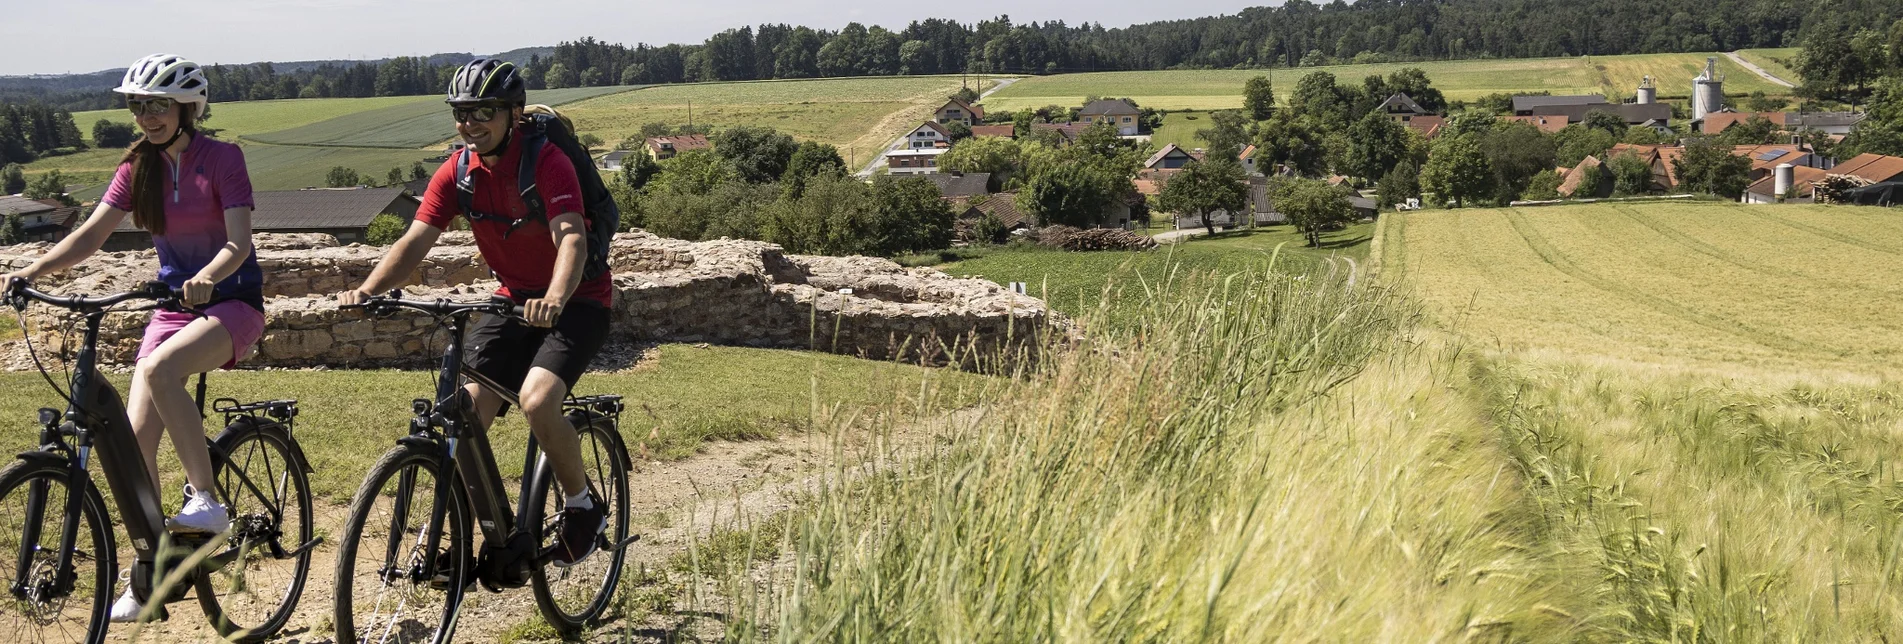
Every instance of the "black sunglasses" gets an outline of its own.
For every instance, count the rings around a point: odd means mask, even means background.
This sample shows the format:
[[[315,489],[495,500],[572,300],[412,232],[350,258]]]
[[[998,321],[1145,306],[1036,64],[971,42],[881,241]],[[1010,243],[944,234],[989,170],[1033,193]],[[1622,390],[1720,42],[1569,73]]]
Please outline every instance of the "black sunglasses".
[[[474,122],[479,123],[487,123],[492,121],[504,108],[496,106],[479,106],[475,107],[455,107],[451,109],[454,120],[458,123]]]
[[[171,98],[152,98],[150,99],[128,99],[127,106],[130,112],[136,117],[142,115],[160,116],[167,114],[175,103]]]

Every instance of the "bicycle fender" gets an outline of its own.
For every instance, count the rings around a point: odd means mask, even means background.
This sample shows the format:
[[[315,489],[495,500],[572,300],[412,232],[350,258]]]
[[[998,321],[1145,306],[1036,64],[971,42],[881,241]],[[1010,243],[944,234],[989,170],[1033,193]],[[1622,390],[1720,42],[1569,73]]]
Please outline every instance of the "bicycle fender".
[[[440,451],[444,446],[441,441],[429,435],[411,434],[397,439],[397,443],[402,446],[406,446],[426,450],[433,450]]]
[[[24,461],[52,464],[63,464],[68,462],[68,456],[62,453],[55,451],[41,449],[27,451],[16,454],[17,458]]]

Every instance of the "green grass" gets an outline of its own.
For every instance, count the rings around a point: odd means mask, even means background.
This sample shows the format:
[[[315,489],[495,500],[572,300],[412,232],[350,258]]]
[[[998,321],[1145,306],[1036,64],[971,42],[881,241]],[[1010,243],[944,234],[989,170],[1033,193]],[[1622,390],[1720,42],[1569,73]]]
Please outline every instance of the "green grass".
[[[1189,150],[1206,146],[1206,142],[1196,135],[1196,131],[1210,128],[1209,112],[1205,111],[1171,112],[1165,115],[1163,125],[1154,130],[1151,141],[1155,149],[1160,149],[1172,143]]]
[[[431,95],[358,98],[295,99],[266,101],[218,102],[212,103],[212,117],[205,125],[220,130],[220,136],[228,140],[294,128],[356,113],[412,103],[431,104],[440,108],[440,96]],[[73,118],[84,133],[90,134],[93,124],[101,118],[130,125],[133,121],[130,113],[122,108],[74,113]]]
[[[966,81],[958,76],[881,77],[664,85],[583,101],[562,109],[577,122],[577,128],[613,143],[636,134],[644,123],[659,122],[678,125],[687,122],[690,103],[694,122],[718,127],[738,125],[766,125],[799,138],[833,144],[844,154],[856,147],[862,159],[867,151],[883,146],[915,126]]]
[[[1740,57],[1761,67],[1774,75],[1794,84],[1801,82],[1801,77],[1793,68],[1800,48],[1793,47],[1789,48],[1759,49],[1741,50],[1737,52]]]
[[[350,167],[371,181],[382,183],[391,167],[402,170],[406,179],[413,164],[442,153],[413,149],[342,148],[273,145],[246,142],[243,147],[254,190],[294,190],[306,187],[324,187],[329,169],[336,166]],[[433,173],[439,162],[424,162],[425,168]]]
[[[1196,238],[1147,251],[1068,252],[1036,248],[1005,247],[987,252],[980,257],[953,262],[938,267],[949,274],[981,277],[998,283],[1025,282],[1031,295],[1045,297],[1054,307],[1073,316],[1093,312],[1104,299],[1106,286],[1115,287],[1107,303],[1115,318],[1126,319],[1132,315],[1146,285],[1153,287],[1169,279],[1172,272],[1238,272],[1264,267],[1280,245],[1281,261],[1305,267],[1335,256],[1360,261],[1366,257],[1373,224],[1356,224],[1341,231],[1325,234],[1322,249],[1306,249],[1300,235],[1287,225]]]
[[[456,135],[454,123],[447,108],[438,100],[418,100],[345,113],[335,117],[298,126],[245,136],[250,140],[271,144],[340,147],[414,149],[445,142]],[[534,91],[529,94],[529,102],[558,106],[595,97],[630,91],[631,87],[613,86]]]
[[[936,370],[808,352],[663,345],[654,363],[623,372],[589,374],[579,385],[580,393],[615,393],[625,396],[630,408],[622,417],[621,432],[638,459],[669,460],[692,455],[705,440],[753,440],[805,429],[819,404],[854,409],[892,404],[927,379],[957,392],[945,404],[966,404],[993,380],[956,371]],[[409,401],[431,392],[433,372],[387,371],[243,371],[215,373],[210,380],[211,396],[245,399],[296,398],[301,404],[296,434],[317,471],[311,480],[316,493],[334,503],[346,503],[372,463],[407,431]],[[59,401],[34,372],[0,373],[0,386],[16,394],[0,397],[0,444],[29,448],[36,434],[33,410]],[[506,476],[520,476],[520,454],[528,433],[518,413],[501,419],[492,434],[499,465]],[[167,442],[160,459],[169,490],[183,480]],[[125,392],[126,376],[114,375],[111,379]]]
[[[1688,96],[1696,67],[1701,70],[1706,54],[1656,54],[1648,55],[1531,59],[1446,61],[1252,70],[1185,70],[1089,73],[1027,78],[997,92],[986,101],[987,108],[1013,110],[1051,105],[1076,106],[1088,95],[1134,98],[1142,106],[1170,110],[1207,110],[1240,108],[1243,83],[1251,77],[1269,75],[1280,101],[1286,102],[1301,77],[1318,70],[1335,74],[1337,82],[1358,85],[1367,75],[1385,75],[1404,67],[1421,67],[1449,100],[1472,100],[1488,94],[1545,91],[1555,94],[1584,94],[1614,92],[1622,97],[1634,94],[1641,76],[1655,75],[1661,96]],[[1771,84],[1715,53],[1721,69],[1727,73],[1726,92],[1737,96],[1761,89],[1771,94],[1788,93],[1789,89]]]

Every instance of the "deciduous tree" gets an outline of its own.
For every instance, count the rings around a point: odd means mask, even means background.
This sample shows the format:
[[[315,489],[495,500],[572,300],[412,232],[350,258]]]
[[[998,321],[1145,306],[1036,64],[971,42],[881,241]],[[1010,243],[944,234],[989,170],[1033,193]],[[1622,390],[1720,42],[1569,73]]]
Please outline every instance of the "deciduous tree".
[[[1212,215],[1218,211],[1226,211],[1236,220],[1233,225],[1242,226],[1250,222],[1251,215],[1248,211],[1249,188],[1243,170],[1237,161],[1224,157],[1210,157],[1203,161],[1189,163],[1168,180],[1160,195],[1159,206],[1166,211],[1197,216],[1209,234],[1216,234]]]
[[[1488,158],[1471,136],[1441,136],[1433,144],[1428,161],[1422,171],[1422,189],[1436,193],[1441,200],[1452,200],[1457,207],[1464,207],[1467,201],[1492,195],[1493,173]]]

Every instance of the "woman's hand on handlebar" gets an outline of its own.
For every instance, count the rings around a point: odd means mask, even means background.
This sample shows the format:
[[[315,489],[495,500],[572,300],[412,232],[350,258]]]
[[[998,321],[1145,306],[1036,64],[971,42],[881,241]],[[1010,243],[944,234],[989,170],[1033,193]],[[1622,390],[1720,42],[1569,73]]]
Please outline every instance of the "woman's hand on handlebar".
[[[184,304],[188,306],[196,307],[209,301],[213,295],[215,282],[201,276],[195,276],[185,281],[180,293]]]

